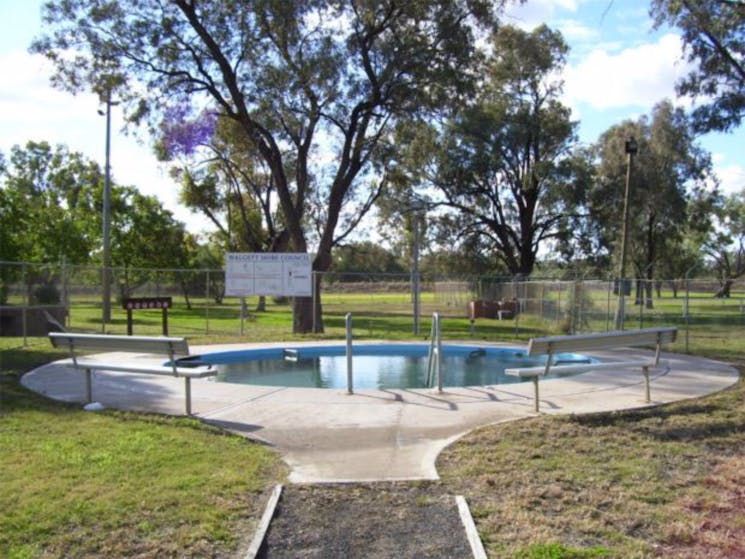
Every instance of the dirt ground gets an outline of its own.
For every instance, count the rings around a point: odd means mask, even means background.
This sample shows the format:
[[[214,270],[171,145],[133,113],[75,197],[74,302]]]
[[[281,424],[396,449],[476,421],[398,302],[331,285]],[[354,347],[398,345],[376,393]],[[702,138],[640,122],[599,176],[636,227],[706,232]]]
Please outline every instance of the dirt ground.
[[[437,482],[379,483],[363,484],[334,484],[288,485],[283,488],[282,495],[259,556],[263,559],[356,558],[395,559],[410,558],[454,559],[473,557],[458,511],[454,495],[447,494]]]

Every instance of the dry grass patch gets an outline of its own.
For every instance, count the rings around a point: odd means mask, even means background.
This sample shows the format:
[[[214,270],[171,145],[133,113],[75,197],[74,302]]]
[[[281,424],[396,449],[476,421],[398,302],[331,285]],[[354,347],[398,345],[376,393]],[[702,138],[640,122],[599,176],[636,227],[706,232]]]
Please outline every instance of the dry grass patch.
[[[541,417],[477,430],[443,452],[437,465],[446,485],[467,496],[481,536],[491,556],[536,558],[685,556],[690,557],[732,557],[737,531],[743,529],[744,513],[741,466],[745,456],[745,391],[742,380],[735,388],[706,398],[652,409],[574,417]],[[708,550],[706,555],[687,554],[697,547]]]

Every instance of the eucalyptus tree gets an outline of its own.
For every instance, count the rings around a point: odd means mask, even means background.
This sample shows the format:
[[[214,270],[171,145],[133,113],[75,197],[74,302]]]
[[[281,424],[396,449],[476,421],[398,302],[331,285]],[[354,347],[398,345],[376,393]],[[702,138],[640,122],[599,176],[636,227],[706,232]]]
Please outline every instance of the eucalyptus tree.
[[[682,33],[685,58],[694,65],[689,72],[677,85],[678,93],[698,98],[704,103],[694,109],[693,116],[696,129],[700,131],[728,130],[739,125],[745,113],[745,0],[652,0],[651,13],[658,27],[664,23],[677,27]]]
[[[713,214],[715,227],[712,227],[703,246],[706,257],[710,261],[720,283],[720,288],[714,296],[728,299],[731,295],[731,288],[736,279],[745,275],[745,188],[739,192],[720,198],[720,203],[715,205]]]
[[[568,48],[560,33],[543,25],[529,32],[505,25],[491,36],[491,55],[485,65],[482,82],[474,102],[445,122],[439,131],[429,141],[431,172],[428,179],[438,192],[437,205],[455,211],[447,221],[456,227],[460,241],[478,244],[512,275],[528,276],[533,270],[539,250],[558,238],[575,208],[576,198],[585,188],[572,151],[576,144],[575,124],[571,119],[571,110],[560,102],[563,84],[558,76],[565,62]]]
[[[315,241],[314,271],[326,271],[331,264],[331,247],[353,227],[379,194],[384,168],[374,175],[372,165],[390,126],[403,116],[448,102],[467,88],[477,29],[494,22],[495,11],[503,3],[486,0],[231,0],[137,0],[103,3],[96,0],[53,0],[44,6],[44,19],[49,33],[35,42],[32,49],[45,54],[56,64],[55,83],[72,90],[91,88],[102,93],[114,89],[131,120],[157,122],[165,110],[177,103],[207,104],[222,117],[237,122],[270,171],[292,251],[307,252]],[[310,331],[313,326],[310,297],[295,300],[295,331]],[[308,231],[314,223],[318,226],[315,240]],[[320,211],[315,217],[310,215],[312,207]]]
[[[682,109],[673,107],[669,101],[662,101],[653,108],[651,117],[643,116],[636,121],[629,120],[614,126],[601,135],[597,145],[597,179],[589,195],[590,218],[598,239],[598,249],[610,253],[616,263],[619,259],[623,220],[622,211],[629,160],[625,150],[625,142],[634,137],[638,145],[638,152],[631,163],[629,206],[629,254],[637,278],[646,278],[649,290],[657,266],[664,261],[666,270],[675,269],[670,263],[686,253],[681,250],[687,231],[692,227],[701,230],[708,228],[707,223],[693,223],[689,211],[692,196],[704,196],[708,190],[716,187],[709,154],[696,143],[689,119]],[[696,214],[696,219],[706,221],[707,215]],[[651,306],[651,298],[648,292],[647,303]]]

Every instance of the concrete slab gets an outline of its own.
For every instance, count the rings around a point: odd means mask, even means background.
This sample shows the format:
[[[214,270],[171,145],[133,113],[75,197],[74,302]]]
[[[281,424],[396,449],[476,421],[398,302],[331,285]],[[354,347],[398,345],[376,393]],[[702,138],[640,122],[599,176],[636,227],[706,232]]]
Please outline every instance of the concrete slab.
[[[192,404],[195,415],[211,423],[277,448],[291,469],[290,482],[364,481],[438,478],[434,463],[439,452],[454,440],[476,427],[533,415],[533,385],[529,382],[478,387],[446,388],[442,395],[432,390],[361,390],[350,396],[345,390],[237,385],[202,379],[192,381]],[[619,369],[588,372],[577,376],[541,381],[541,412],[548,414],[586,413],[644,407],[644,381],[640,370]],[[138,374],[95,371],[93,383],[93,398],[107,407],[179,415],[184,411],[184,388],[182,379]],[[710,394],[732,385],[740,378],[736,369],[726,364],[696,357],[668,354],[669,368],[652,373],[651,394],[654,405]],[[53,362],[24,375],[22,384],[51,398],[72,402],[85,402],[84,374]],[[652,353],[629,349],[590,353],[603,361],[635,359]],[[137,362],[158,361],[151,356],[124,354],[101,354],[100,359],[132,360]],[[228,349],[264,347],[253,343],[227,346],[205,346],[192,348],[195,354]]]

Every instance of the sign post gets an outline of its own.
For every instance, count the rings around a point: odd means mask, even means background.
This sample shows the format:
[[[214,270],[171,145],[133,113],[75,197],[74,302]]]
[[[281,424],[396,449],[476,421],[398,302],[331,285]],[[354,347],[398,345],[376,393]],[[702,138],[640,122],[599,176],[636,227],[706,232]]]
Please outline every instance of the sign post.
[[[132,311],[144,309],[162,309],[162,330],[164,336],[168,336],[168,310],[172,305],[172,297],[142,297],[140,298],[125,298],[122,302],[122,308],[127,311],[127,335],[133,336],[133,320]]]

